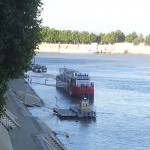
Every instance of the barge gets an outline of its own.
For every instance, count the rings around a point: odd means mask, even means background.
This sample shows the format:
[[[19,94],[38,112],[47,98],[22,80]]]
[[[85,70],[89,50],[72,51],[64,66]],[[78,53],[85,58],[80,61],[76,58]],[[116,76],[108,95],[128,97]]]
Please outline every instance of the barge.
[[[53,108],[53,112],[57,115],[59,115],[57,116],[64,119],[67,118],[88,118],[95,119],[96,117],[96,113],[91,107],[89,103],[89,100],[85,98],[79,102],[81,103],[79,104],[77,104],[72,106],[68,109],[65,109]]]
[[[90,77],[89,75],[85,73],[81,73],[75,70],[63,67],[65,68],[59,68],[59,75],[56,76],[56,87],[59,88],[63,89],[64,91],[68,93],[71,97],[76,98],[82,99],[84,97],[88,98],[90,101],[91,103],[94,99],[94,83],[90,81]]]

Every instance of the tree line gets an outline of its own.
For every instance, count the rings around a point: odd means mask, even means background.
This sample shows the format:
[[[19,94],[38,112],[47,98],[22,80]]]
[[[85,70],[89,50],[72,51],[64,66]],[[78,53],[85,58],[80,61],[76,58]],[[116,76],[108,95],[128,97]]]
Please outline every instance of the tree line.
[[[43,27],[41,28],[42,42],[53,43],[60,43],[77,44],[86,44],[95,43],[95,42],[99,44],[108,44],[121,43],[125,42],[132,43],[135,45],[139,45],[141,43],[145,43],[145,45],[150,45],[150,35],[149,35],[144,38],[143,34],[142,33],[139,35],[135,32],[129,33],[131,34],[126,35],[121,31],[119,30],[113,31],[109,33],[102,33],[98,34],[90,33],[86,31],[78,32],[80,31],[62,30],[57,30],[53,28],[45,27]]]

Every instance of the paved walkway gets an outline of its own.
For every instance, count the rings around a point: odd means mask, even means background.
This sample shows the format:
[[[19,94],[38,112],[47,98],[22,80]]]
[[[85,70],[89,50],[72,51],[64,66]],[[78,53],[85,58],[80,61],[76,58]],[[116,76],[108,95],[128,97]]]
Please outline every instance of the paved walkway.
[[[16,129],[7,131],[1,123],[0,126],[0,150],[65,150],[64,146],[61,143],[56,137],[52,130],[43,122],[39,119],[32,116],[31,114],[18,98],[17,98],[15,92],[14,94],[14,89],[16,92],[21,89],[21,90],[25,92],[26,90],[26,86],[19,87],[21,86],[18,85],[22,85],[27,83],[25,83],[24,84],[24,80],[20,80],[11,81],[9,85],[10,89],[8,90],[6,94],[7,100],[6,102],[7,104],[6,108],[15,116],[16,120],[20,127]],[[27,89],[30,89],[29,85],[27,84]],[[32,89],[28,91],[34,93]]]
[[[12,144],[11,143],[8,132],[2,124],[0,122],[0,150],[13,150]]]

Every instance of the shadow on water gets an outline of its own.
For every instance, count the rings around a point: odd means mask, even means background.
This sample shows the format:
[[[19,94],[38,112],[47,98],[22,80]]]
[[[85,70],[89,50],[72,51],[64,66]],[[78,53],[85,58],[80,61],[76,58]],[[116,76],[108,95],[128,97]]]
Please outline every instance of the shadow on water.
[[[85,123],[85,125],[89,124],[93,122],[96,122],[96,118],[87,118],[89,117],[85,118],[81,118],[69,117],[63,117],[65,118],[61,117],[58,116],[59,120],[61,121],[65,121],[65,120],[69,121],[73,121],[78,122],[84,125]]]
[[[63,97],[67,97],[65,98],[69,100],[71,97],[68,93],[63,90],[64,89],[58,88],[56,86],[57,93],[60,93],[58,94],[65,96]]]

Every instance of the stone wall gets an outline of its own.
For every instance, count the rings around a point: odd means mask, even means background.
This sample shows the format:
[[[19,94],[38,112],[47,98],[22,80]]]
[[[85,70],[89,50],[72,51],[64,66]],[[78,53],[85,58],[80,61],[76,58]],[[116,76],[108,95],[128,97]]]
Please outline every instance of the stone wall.
[[[39,45],[39,49],[35,51],[42,52],[60,53],[106,53],[119,54],[117,53],[124,54],[150,54],[150,46],[146,46],[143,44],[138,45],[140,46],[135,46],[131,43],[117,43],[113,45],[98,45],[97,43],[87,44],[51,44],[43,43]]]

